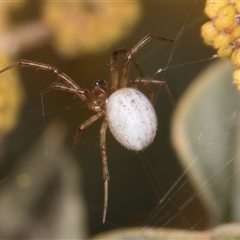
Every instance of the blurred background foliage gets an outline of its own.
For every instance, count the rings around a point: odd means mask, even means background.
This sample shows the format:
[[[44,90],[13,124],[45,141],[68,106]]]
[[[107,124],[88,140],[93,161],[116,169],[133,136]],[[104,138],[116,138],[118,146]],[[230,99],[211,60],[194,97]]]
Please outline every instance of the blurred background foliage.
[[[101,223],[103,192],[102,171],[99,147],[99,132],[101,121],[97,122],[83,133],[79,146],[72,151],[71,146],[77,126],[92,115],[83,102],[64,92],[52,91],[41,96],[40,92],[56,79],[52,74],[34,69],[16,68],[3,74],[0,83],[0,123],[13,123],[0,128],[0,181],[1,201],[11,198],[15,201],[9,203],[0,217],[0,226],[6,229],[4,237],[43,238],[66,236],[81,238],[114,228],[141,225],[154,210],[160,200],[182,173],[182,168],[170,143],[170,125],[172,113],[171,104],[164,89],[155,87],[156,95],[155,106],[159,119],[159,129],[154,143],[143,153],[136,154],[123,149],[113,138],[109,132],[107,136],[108,157],[110,176],[109,205],[106,225]],[[174,39],[181,33],[176,44],[153,41],[136,54],[136,60],[146,76],[151,77],[160,68],[164,68],[168,62],[171,51],[175,46],[170,66],[178,66],[155,75],[156,79],[166,79],[177,102],[197,74],[209,64],[207,60],[214,54],[214,50],[204,45],[200,36],[200,27],[207,20],[203,13],[204,1],[191,2],[173,1],[148,2],[132,1],[74,1],[44,1],[34,2],[24,1],[12,2],[0,2],[0,37],[1,68],[22,58],[54,65],[74,79],[82,87],[90,89],[96,80],[103,79],[110,81],[109,61],[112,51],[123,47],[129,49],[148,33]],[[184,187],[177,193],[152,221],[147,222],[148,226],[194,229],[207,229],[215,224],[207,207],[201,202],[201,198],[195,197],[183,210],[178,207],[187,202],[195,191],[184,176],[182,182]],[[55,126],[55,119],[61,120],[67,127],[58,127],[67,133],[60,138],[56,131],[48,132],[48,126]],[[62,196],[66,196],[73,209],[63,209],[64,203]],[[7,108],[12,114],[14,120],[6,120],[3,108]],[[77,228],[71,220],[79,224],[80,214],[84,219],[83,229]],[[85,201],[84,207],[77,205],[82,203],[79,191],[82,190]],[[130,78],[139,76],[135,68],[130,71]],[[22,207],[27,198],[31,204],[31,209]],[[11,206],[16,206],[16,214],[9,214]],[[5,227],[6,220],[13,223],[11,228]],[[21,225],[19,219],[27,219],[26,224]],[[39,147],[33,142],[42,139]],[[10,74],[13,80],[4,82]],[[142,165],[149,161],[146,171]],[[17,103],[5,102],[5,92],[8,100]],[[150,176],[153,168],[156,178]],[[72,178],[64,176],[73,172]],[[195,65],[184,64],[196,61]],[[55,142],[57,147],[50,151]],[[66,167],[66,159],[70,165]],[[11,86],[3,87],[7,83]],[[39,172],[35,169],[39,165]]]

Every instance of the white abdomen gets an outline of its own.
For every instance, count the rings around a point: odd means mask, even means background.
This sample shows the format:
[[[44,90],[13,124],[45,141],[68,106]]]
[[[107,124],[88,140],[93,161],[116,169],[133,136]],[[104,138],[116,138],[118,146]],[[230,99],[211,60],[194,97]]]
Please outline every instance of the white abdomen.
[[[110,130],[115,138],[121,145],[130,150],[137,151],[143,150],[150,145],[153,141],[155,137],[157,129],[157,119],[155,111],[150,101],[144,94],[137,90],[132,88],[123,88],[114,92],[108,99],[106,106],[106,114]]]

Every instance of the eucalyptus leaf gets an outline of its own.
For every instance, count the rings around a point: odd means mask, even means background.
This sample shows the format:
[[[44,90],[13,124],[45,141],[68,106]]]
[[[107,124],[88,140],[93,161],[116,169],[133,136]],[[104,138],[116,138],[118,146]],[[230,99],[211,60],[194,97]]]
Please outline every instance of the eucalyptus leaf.
[[[234,69],[229,60],[219,60],[213,63],[197,77],[189,87],[179,103],[172,122],[172,142],[187,176],[195,189],[195,195],[200,197],[211,214],[211,218],[214,225],[231,221],[239,221],[240,217],[240,197],[239,190],[240,180],[238,171],[240,166],[239,151],[239,143],[240,95],[232,81],[232,73]]]

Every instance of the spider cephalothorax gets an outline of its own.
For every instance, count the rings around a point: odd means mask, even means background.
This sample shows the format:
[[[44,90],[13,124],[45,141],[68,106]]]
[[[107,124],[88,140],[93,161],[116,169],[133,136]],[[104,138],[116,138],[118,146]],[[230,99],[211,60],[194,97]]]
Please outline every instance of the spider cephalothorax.
[[[102,109],[106,108],[105,107],[106,101],[110,94],[111,94],[110,91],[109,87],[106,81],[102,80],[98,80],[94,83],[92,91],[93,98],[94,96],[94,101],[96,101],[96,104]]]

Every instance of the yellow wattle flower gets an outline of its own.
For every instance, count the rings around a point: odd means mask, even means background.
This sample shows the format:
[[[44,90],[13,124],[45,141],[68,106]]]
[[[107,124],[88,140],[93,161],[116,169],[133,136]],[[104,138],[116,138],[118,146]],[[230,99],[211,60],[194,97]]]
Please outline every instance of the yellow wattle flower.
[[[207,0],[204,11],[207,16],[212,20],[205,23],[201,28],[201,34],[206,44],[210,45],[217,50],[217,54],[219,58],[230,58],[233,65],[237,67],[233,74],[233,83],[236,84],[238,90],[240,91],[240,1],[234,0]]]

